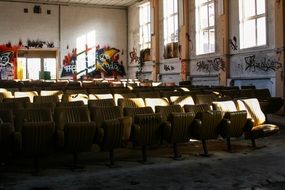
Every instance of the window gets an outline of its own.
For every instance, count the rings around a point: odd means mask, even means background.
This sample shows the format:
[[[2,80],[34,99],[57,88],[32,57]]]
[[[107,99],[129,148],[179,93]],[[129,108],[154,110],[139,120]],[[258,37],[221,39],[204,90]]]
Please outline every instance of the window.
[[[176,0],[163,0],[163,11],[164,29],[164,45],[166,45],[169,43],[174,42],[178,42],[178,1]]]
[[[145,49],[150,48],[151,44],[150,27],[151,22],[150,19],[150,3],[148,2],[139,6],[139,24],[140,22],[139,28],[140,50],[141,50]]]
[[[17,59],[17,78],[20,79],[30,79],[34,80],[45,79],[56,79],[57,61],[57,51],[53,50],[41,50],[32,49],[28,50],[19,50],[19,56]]]
[[[95,46],[96,42],[96,34],[95,29],[94,31],[90,31],[90,32],[77,38],[76,44],[77,50],[77,59],[76,66],[77,78],[79,78],[79,77],[87,74],[95,69],[95,62],[96,62],[95,58],[96,50]]]
[[[197,0],[195,1],[196,9],[195,15],[196,29],[196,53],[197,55],[202,54],[211,53],[215,52],[215,5],[214,0]]]
[[[266,15],[265,0],[239,0],[239,19],[240,41],[240,47],[241,49],[246,48],[257,46],[265,45],[266,43]]]

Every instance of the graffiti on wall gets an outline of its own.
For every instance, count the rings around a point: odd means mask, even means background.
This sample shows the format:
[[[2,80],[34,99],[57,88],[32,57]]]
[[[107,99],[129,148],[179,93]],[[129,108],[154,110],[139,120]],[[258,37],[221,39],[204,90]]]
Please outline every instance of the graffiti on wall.
[[[78,54],[77,53],[77,49],[73,49],[71,53],[70,51],[67,55],[64,56],[63,65],[61,76],[61,77],[72,76],[75,74],[76,70],[76,63]]]
[[[139,59],[138,55],[137,54],[137,49],[136,48],[132,48],[134,49],[129,53],[130,59],[130,64],[138,63]]]
[[[164,65],[164,71],[173,71],[175,69],[174,66],[170,65]]]
[[[11,80],[16,78],[16,76],[17,60],[18,49],[20,48],[20,45],[13,45],[12,47],[11,43],[7,43],[9,44],[4,44],[0,45],[0,79],[5,80]]]
[[[281,56],[281,52],[279,51],[277,51],[275,56],[262,55],[262,56],[251,55],[244,57],[245,65],[246,63],[245,71],[251,72],[262,71],[267,72],[271,71],[275,71],[281,68],[282,68],[282,64],[280,61]]]
[[[25,46],[27,49],[32,48],[45,48],[43,47],[50,48],[54,48],[54,42],[51,42],[39,40],[29,40],[28,38],[27,43]]]
[[[217,72],[221,71],[225,71],[225,63],[223,59],[218,57],[218,58],[211,59],[205,60],[201,60],[196,63],[197,68],[196,71],[199,72],[210,73],[215,71]]]
[[[77,49],[73,49],[72,52],[67,54],[64,58],[63,63],[63,67],[61,75],[61,77],[72,77],[76,78],[76,75],[86,72],[84,76],[82,77],[92,77],[101,76],[101,73],[104,73],[105,76],[112,76],[117,77],[118,75],[123,76],[126,74],[125,71],[122,61],[119,61],[119,52],[121,51],[115,48],[111,48],[107,46],[102,48],[101,49],[99,45],[95,47],[89,48],[88,48],[86,44],[86,47],[84,51],[77,53]],[[95,51],[95,63],[93,64],[89,64],[88,61],[88,52],[93,49],[96,48]],[[85,56],[84,63],[79,63],[77,57],[82,54]],[[86,66],[83,70],[79,71],[77,71],[77,67],[75,66],[78,64],[83,64]],[[90,66],[87,65],[92,65]]]
[[[230,41],[230,46],[233,51],[234,49],[234,51],[238,49],[238,44],[237,46],[238,41],[237,43],[237,38],[235,35],[232,40],[231,38]]]
[[[115,76],[119,75],[122,76],[126,75],[124,66],[122,62],[123,61],[118,60],[120,59],[119,54],[120,50],[115,48],[106,47],[100,48],[100,46],[97,46],[96,49],[96,71],[102,72],[107,75],[110,76]]]

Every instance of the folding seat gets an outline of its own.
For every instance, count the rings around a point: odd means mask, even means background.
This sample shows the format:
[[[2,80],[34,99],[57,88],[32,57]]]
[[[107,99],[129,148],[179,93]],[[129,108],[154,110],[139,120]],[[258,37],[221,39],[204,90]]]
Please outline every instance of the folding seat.
[[[275,113],[280,110],[281,107],[283,106],[284,102],[283,98],[279,97],[272,97],[270,93],[269,89],[255,89],[255,93],[256,97],[254,97],[258,99],[262,110],[265,114],[265,115]]]
[[[23,107],[28,108],[45,108],[49,109],[52,113],[53,115],[54,111],[55,107],[56,107],[56,103],[52,102],[35,102],[33,103],[29,103],[25,104],[25,106]]]
[[[214,94],[209,94],[209,93],[207,94],[197,94],[194,96],[194,100],[195,104],[209,104],[211,105],[213,101],[217,101],[218,100],[218,96]]]
[[[88,100],[88,106],[89,108],[94,107],[106,107],[115,106],[115,104],[114,99],[98,99],[96,100]]]
[[[130,98],[136,98],[137,97],[135,93],[133,93],[119,94],[115,93],[114,96],[114,100],[116,104],[117,105],[118,105],[118,101],[119,99]]]
[[[63,95],[63,91],[61,90],[41,90],[40,92],[40,96],[53,96],[54,95],[58,97],[59,101],[61,101]]]
[[[17,98],[29,97],[30,102],[34,102],[33,101],[34,96],[38,96],[38,92],[36,91],[27,91],[25,92],[16,92],[14,93],[14,97]]]
[[[193,99],[192,96],[188,95],[185,95],[181,96],[171,96],[170,99],[172,105],[180,105],[182,107],[185,105],[193,105],[195,104]]]
[[[138,92],[137,95],[139,98],[160,98],[160,93],[157,91],[148,91],[146,92]]]
[[[242,136],[243,135],[245,131],[250,130],[252,127],[252,123],[250,119],[247,119],[247,112],[243,110],[242,111],[238,111],[234,102],[235,101],[220,101],[218,102],[214,102],[212,103],[214,111],[215,110],[217,110],[222,112],[223,116],[223,120],[220,133],[223,138],[227,140],[227,147],[229,152],[231,152],[232,151],[230,138],[231,140],[232,136],[237,138]]]
[[[198,105],[184,105],[184,108],[185,112],[194,112],[196,116],[195,117],[195,121],[194,119],[191,132],[191,136],[195,139],[201,140],[203,146],[204,154],[200,154],[203,156],[209,156],[206,141],[212,139],[217,139],[220,133],[220,129],[222,120],[222,115],[221,111],[212,111],[211,106],[208,104],[200,104]]]
[[[155,110],[155,106],[166,106],[170,105],[167,99],[165,98],[147,98],[143,99],[145,100],[145,106],[151,107],[153,110],[154,112]]]
[[[128,116],[132,117],[133,121],[131,132],[131,136],[130,138],[134,146],[141,145],[142,147],[142,161],[143,163],[147,162],[147,157],[146,152],[147,146],[151,146],[153,145],[160,144],[161,143],[162,135],[162,131],[161,127],[162,123],[162,119],[160,114],[156,114],[154,113],[152,108],[150,107],[126,107],[123,109],[125,117],[126,116]]]
[[[182,92],[180,91],[160,91],[160,97],[163,98],[167,98],[169,102],[171,102],[170,99],[170,97],[174,97],[173,96],[177,97],[182,96]]]
[[[132,118],[128,116],[123,117],[123,112],[121,107],[117,106],[101,107],[96,107],[96,106],[90,108],[91,119],[95,122],[97,126],[101,128],[104,132],[104,134],[103,141],[99,143],[99,145],[103,151],[109,151],[110,159],[110,165],[113,166],[114,164],[114,149],[119,148],[125,147],[129,141],[130,139],[130,135],[132,122]]]
[[[88,94],[86,90],[84,89],[66,89],[64,94]]]
[[[64,94],[62,98],[62,102],[71,102],[82,101],[86,106],[88,103],[89,98],[87,94],[76,93],[74,94]]]
[[[255,149],[256,145],[255,139],[270,136],[278,132],[279,132],[279,127],[275,125],[266,123],[266,117],[264,113],[262,111],[259,102],[256,98],[252,98],[248,99],[241,99],[237,100],[237,109],[240,110],[245,110],[247,113],[247,118],[249,118],[253,120],[253,127],[249,130],[245,131],[245,137],[246,139],[250,139],[252,141],[252,145]]]
[[[174,159],[180,159],[182,155],[178,154],[177,143],[182,143],[189,142],[191,133],[191,125],[195,117],[195,114],[190,112],[186,113],[183,113],[183,108],[179,105],[170,105],[168,106],[156,106],[155,108],[155,112],[161,114],[163,122],[162,126],[162,130],[163,138],[168,142],[173,144]]]
[[[52,103],[57,104],[55,103],[59,102],[59,97],[56,95],[51,95],[49,96],[34,96],[34,98],[33,102],[36,103]]]
[[[102,88],[103,87],[97,88],[99,87],[95,88],[89,88],[88,90],[88,94],[111,94],[112,93],[110,89],[108,87]]]
[[[57,144],[59,149],[69,153],[73,153],[73,167],[76,167],[77,157],[78,152],[89,152],[94,141],[94,140],[98,140],[99,143],[100,141],[98,136],[99,132],[94,122],[91,122],[90,115],[89,111],[87,106],[78,106],[74,107],[56,107],[55,110],[54,118],[56,126],[56,134]]]
[[[75,101],[71,102],[58,102],[56,103],[56,107],[73,107],[84,106],[84,102],[82,101]]]
[[[112,89],[111,87],[112,94],[126,94],[131,93],[131,90],[129,88],[123,87],[113,87]]]
[[[240,94],[239,98],[256,98],[256,94],[255,93],[256,89],[242,89],[238,92],[240,92]]]
[[[38,170],[38,157],[42,155],[50,153],[54,150],[55,130],[55,125],[53,121],[52,113],[51,113],[50,109],[46,108],[24,108],[26,109],[21,109],[17,111],[15,125],[15,129],[18,139],[22,139],[21,144],[21,152],[30,155],[34,157],[34,162],[37,173]]]
[[[118,102],[118,106],[123,107],[121,108],[129,107],[134,108],[141,107],[145,107],[145,103],[143,99],[144,98],[125,98],[123,99],[119,99]]]
[[[0,108],[0,150],[1,154],[0,159],[0,163],[7,161],[9,154],[12,153],[14,146],[13,147],[14,141],[14,131],[15,133],[14,125],[14,121],[13,114],[12,110],[4,109]]]
[[[26,103],[30,103],[30,98],[28,97],[20,97],[18,98],[5,98],[4,97],[3,102],[19,102],[17,103],[22,104],[22,106],[23,108]]]
[[[97,99],[113,99],[113,94],[109,93],[110,94],[94,94]]]

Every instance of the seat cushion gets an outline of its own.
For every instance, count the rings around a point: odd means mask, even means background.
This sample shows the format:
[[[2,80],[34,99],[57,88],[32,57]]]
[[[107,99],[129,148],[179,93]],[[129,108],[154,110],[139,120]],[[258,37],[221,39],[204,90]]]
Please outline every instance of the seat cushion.
[[[251,131],[245,133],[245,138],[248,139],[252,139],[261,138],[265,137],[270,136],[278,132],[279,131],[279,127],[275,125],[271,124],[261,124],[263,125],[258,125],[253,127]]]

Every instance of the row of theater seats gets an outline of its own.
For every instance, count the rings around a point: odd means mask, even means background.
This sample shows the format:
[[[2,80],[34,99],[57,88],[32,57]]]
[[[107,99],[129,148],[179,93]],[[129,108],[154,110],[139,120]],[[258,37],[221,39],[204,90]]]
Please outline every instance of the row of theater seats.
[[[54,95],[58,96],[58,100],[54,100],[64,102],[82,100],[87,104],[88,100],[100,99],[113,98],[116,104],[118,99],[124,97],[157,98],[164,97],[171,101],[169,97],[176,96],[191,95],[196,103],[210,103],[215,100],[233,100],[241,98],[256,98],[259,100],[262,110],[266,114],[270,114],[275,113],[280,110],[283,105],[284,101],[281,97],[272,97],[268,89],[234,89],[218,90],[214,91],[210,90],[194,90],[190,91],[187,89],[182,90],[183,88],[179,90],[173,87],[173,89],[167,88],[162,88],[155,90],[149,87],[142,88],[138,88],[135,92],[127,88],[115,88],[111,90],[107,88],[99,89],[94,89],[88,93],[84,90],[68,90],[64,92],[60,90],[41,90],[40,92],[34,91],[18,92],[12,92],[5,89],[0,89],[0,101],[14,101],[7,98],[12,98],[29,97],[29,101],[33,102],[35,97],[35,101],[42,101],[41,98],[35,96],[49,96]]]
[[[145,163],[147,159],[146,153],[147,147],[165,142],[173,143],[174,158],[180,158],[177,147],[178,143],[188,142],[190,138],[201,140],[203,145],[204,155],[208,155],[208,151],[206,141],[210,139],[216,139],[221,136],[227,140],[228,151],[231,151],[230,138],[244,135],[246,139],[251,139],[255,148],[255,139],[268,136],[274,134],[280,130],[277,126],[265,123],[266,118],[261,109],[258,100],[254,98],[250,99],[241,99],[234,101],[230,100],[224,101],[216,101],[206,104],[195,104],[191,96],[174,96],[171,106],[166,98],[122,98],[118,100],[119,106],[116,106],[113,99],[105,99],[89,101],[89,106],[84,105],[83,101],[65,102],[59,102],[55,105],[53,102],[36,103],[4,102],[0,104],[1,132],[0,138],[2,155],[12,150],[15,152],[22,152],[32,155],[36,158],[41,154],[50,152],[58,149],[66,152],[73,153],[75,164],[78,152],[90,151],[91,144],[98,144],[102,150],[109,151],[110,155],[110,164],[114,165],[114,149],[123,147],[131,141],[134,146],[138,145],[142,147],[142,159]],[[48,108],[48,104],[53,105]]]

